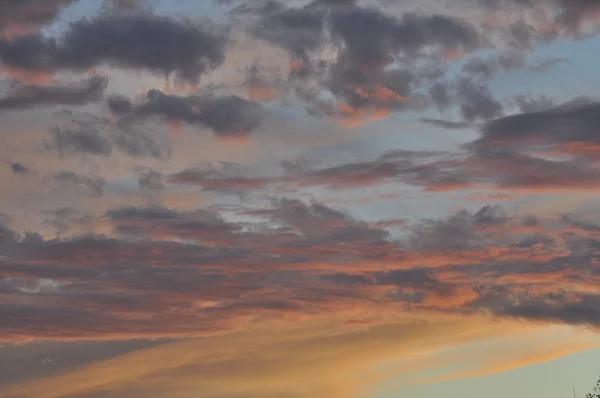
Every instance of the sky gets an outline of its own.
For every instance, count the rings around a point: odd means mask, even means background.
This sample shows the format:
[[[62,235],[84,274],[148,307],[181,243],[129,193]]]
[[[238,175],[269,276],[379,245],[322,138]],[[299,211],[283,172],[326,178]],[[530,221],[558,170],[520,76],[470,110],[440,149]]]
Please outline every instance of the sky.
[[[8,0],[0,2],[0,398],[378,398],[485,397],[548,398],[582,397],[593,388],[600,373],[600,207],[597,200],[600,183],[600,75],[600,2],[591,0]]]

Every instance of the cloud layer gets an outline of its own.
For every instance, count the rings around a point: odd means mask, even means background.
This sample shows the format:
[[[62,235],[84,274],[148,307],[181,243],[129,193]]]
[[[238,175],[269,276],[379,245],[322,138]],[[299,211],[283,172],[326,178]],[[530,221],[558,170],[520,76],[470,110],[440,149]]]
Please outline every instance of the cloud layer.
[[[588,68],[596,62],[600,7],[593,0],[498,1],[229,1],[199,2],[135,1],[29,1],[0,1],[0,159],[0,343],[7,345],[36,341],[81,348],[91,341],[143,339],[182,340],[37,383],[12,385],[8,398],[104,398],[163,393],[166,385],[181,385],[181,396],[195,389],[208,398],[248,396],[349,396],[384,376],[371,374],[365,369],[394,355],[422,355],[419,370],[432,371],[431,363],[450,364],[463,360],[440,349],[533,329],[541,335],[555,327],[596,330],[599,326],[600,211],[596,198],[600,181],[600,103],[593,90],[599,79]],[[541,345],[529,358],[507,358],[448,373],[447,378],[480,375],[594,346],[593,339],[574,337],[552,351]],[[351,358],[361,358],[326,379],[322,375]],[[292,382],[271,376],[279,368]],[[209,375],[192,380],[189,374]]]

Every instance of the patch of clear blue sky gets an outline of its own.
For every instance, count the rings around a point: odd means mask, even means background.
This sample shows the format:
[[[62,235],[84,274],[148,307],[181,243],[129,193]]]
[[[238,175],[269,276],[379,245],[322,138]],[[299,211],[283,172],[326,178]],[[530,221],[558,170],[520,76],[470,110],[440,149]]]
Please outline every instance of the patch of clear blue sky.
[[[568,100],[581,95],[597,96],[597,88],[600,83],[600,76],[597,72],[597,66],[600,62],[600,52],[596,50],[600,45],[600,36],[584,40],[558,40],[548,45],[541,46],[532,52],[530,59],[560,57],[569,60],[564,63],[558,64],[543,72],[519,69],[499,76],[490,83],[490,88],[500,98],[521,93],[541,94],[543,93],[554,96],[559,100]]]

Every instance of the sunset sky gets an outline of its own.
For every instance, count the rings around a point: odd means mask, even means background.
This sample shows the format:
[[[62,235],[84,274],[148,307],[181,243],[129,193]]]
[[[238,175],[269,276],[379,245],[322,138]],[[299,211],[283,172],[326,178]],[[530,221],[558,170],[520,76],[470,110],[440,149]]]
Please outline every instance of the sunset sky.
[[[0,398],[486,398],[566,398],[590,392],[600,373],[600,107],[600,0],[0,0]]]

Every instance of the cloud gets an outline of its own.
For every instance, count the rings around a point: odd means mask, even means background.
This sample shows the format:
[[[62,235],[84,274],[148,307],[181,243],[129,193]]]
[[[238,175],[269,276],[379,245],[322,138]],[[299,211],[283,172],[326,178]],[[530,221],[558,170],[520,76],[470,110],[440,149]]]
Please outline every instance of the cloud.
[[[554,18],[554,22],[558,25],[567,29],[568,33],[580,33],[583,23],[589,18],[594,18],[599,8],[596,2],[588,0],[577,0],[573,1],[563,0],[553,0],[548,1],[549,5],[554,6],[557,11]],[[511,0],[512,2],[517,4],[520,6],[533,7],[535,3],[527,2],[523,2],[519,0]]]
[[[420,82],[417,76],[416,60],[430,60],[433,64],[435,57],[450,52],[468,52],[480,47],[479,34],[475,27],[463,20],[444,15],[431,15],[416,13],[406,13],[401,16],[393,16],[375,8],[361,7],[351,2],[342,6],[337,6],[324,2],[312,2],[304,7],[294,8],[273,2],[263,7],[250,8],[249,14],[256,16],[252,30],[257,37],[290,52],[290,69],[287,83],[296,98],[304,103],[311,114],[322,114],[341,118],[344,125],[353,127],[365,121],[387,117],[391,111],[422,109],[428,106],[426,95],[414,91]],[[330,92],[334,100],[325,100],[318,94],[324,91]],[[321,55],[332,51],[336,54],[334,58]]]
[[[164,189],[164,178],[161,172],[146,168],[141,168],[137,170],[138,180],[138,185],[140,189],[146,190],[150,192],[156,192],[160,191]]]
[[[478,120],[489,120],[503,115],[503,107],[501,103],[494,98],[488,87],[467,78],[462,78],[457,81],[456,86],[457,96],[460,102],[460,111],[462,116],[466,121],[470,122]]]
[[[51,0],[47,1],[33,0],[26,0],[22,1],[16,0],[5,0],[0,3],[0,13],[3,17],[0,21],[0,28],[3,37],[8,37],[25,34],[35,31],[41,27],[54,21],[63,8],[73,3],[73,0]]]
[[[11,40],[4,39],[0,40],[0,62],[6,67],[32,72],[54,73],[60,71],[85,71],[96,66],[107,65],[128,69],[144,70],[163,75],[174,73],[181,80],[197,84],[202,74],[221,65],[224,60],[225,41],[222,36],[207,29],[188,22],[146,13],[127,14],[119,15],[109,14],[89,19],[84,19],[70,24],[67,30],[58,38],[47,37],[39,33],[17,37]]]
[[[398,68],[387,71],[385,67],[393,64],[395,59],[423,57],[422,51],[426,48],[432,51],[469,51],[477,46],[478,37],[475,29],[466,22],[449,17],[437,15],[424,15],[407,13],[397,19],[374,9],[356,7],[333,13],[331,20],[331,35],[343,43],[342,50],[331,70],[332,76],[329,86],[335,95],[342,98],[353,109],[373,108],[380,109],[419,109],[425,106],[424,99],[412,91],[417,81],[414,74],[409,71]],[[384,96],[375,94],[384,91],[389,94]],[[362,96],[361,93],[374,93]],[[357,25],[364,28],[357,30]]]
[[[58,234],[66,232],[73,226],[89,224],[92,220],[92,217],[88,215],[83,214],[76,209],[70,206],[66,206],[50,210],[46,210],[42,212],[47,218],[44,222],[44,224],[54,229]]]
[[[420,170],[417,160],[433,156],[434,153],[411,151],[391,151],[375,159],[319,168],[309,168],[287,175],[266,177],[249,175],[243,172],[239,173],[235,172],[229,173],[224,170],[214,169],[187,169],[169,176],[169,181],[173,183],[202,186],[207,191],[236,192],[249,191],[266,188],[271,185],[289,185],[297,187],[318,186],[329,186],[337,188],[353,188],[380,184],[386,181],[391,181],[403,175],[411,175],[418,174]]]
[[[171,156],[172,150],[170,144],[170,140],[158,131],[155,130],[150,126],[146,124],[141,124],[136,120],[129,117],[123,117],[118,120],[112,131],[112,139],[115,146],[122,152],[135,158],[144,157],[167,159]]]
[[[532,95],[519,94],[513,98],[514,104],[518,107],[519,111],[523,113],[527,113],[539,111],[544,111],[549,109],[555,107],[555,101],[553,98],[546,95],[540,95],[536,96]]]
[[[167,121],[173,121],[199,125],[210,128],[216,136],[227,138],[231,137],[248,136],[262,123],[263,112],[259,104],[236,96],[224,96],[220,97],[210,96],[182,96],[170,95],[154,89],[149,91],[145,102],[135,105],[125,98],[121,97],[113,97],[108,100],[109,108],[117,115],[130,116],[134,118],[141,119],[152,117],[158,117],[163,118]]]
[[[307,7],[299,9],[295,8],[288,8],[273,2],[258,11],[262,14],[260,19],[254,28],[253,33],[260,38],[287,49],[293,53],[300,53],[317,48],[322,45],[325,37],[325,17],[322,11],[317,8],[311,7]]]
[[[504,115],[503,105],[483,82],[489,80],[501,72],[507,72],[519,68],[540,71],[564,60],[557,58],[528,63],[526,59],[530,50],[540,43],[571,34],[567,23],[558,21],[568,6],[564,3],[548,0],[548,13],[536,14],[533,5],[511,1],[507,2],[507,8],[515,12],[509,5],[526,6],[527,18],[516,19],[509,13],[505,23],[495,14],[485,11],[497,5],[487,2],[471,2],[483,7],[476,10],[483,16],[469,20],[448,15],[410,11],[415,7],[408,5],[397,14],[373,7],[363,7],[353,2],[333,6],[327,2],[312,2],[302,7],[292,7],[280,2],[269,2],[253,7],[242,7],[242,14],[256,37],[288,51],[290,55],[290,66],[286,89],[314,116],[328,116],[340,119],[343,126],[354,128],[366,122],[382,119],[397,111],[423,110],[433,105],[442,112],[456,105],[465,121],[488,120]],[[469,56],[463,67],[463,76],[452,82],[438,79],[445,76],[448,68],[447,62]],[[494,47],[499,49],[490,56],[471,55],[474,51]],[[438,72],[427,73],[427,67]]]
[[[62,156],[73,154],[107,155],[112,152],[112,145],[108,138],[101,135],[100,131],[93,126],[80,122],[77,129],[61,128],[57,126],[50,129],[45,146],[47,150],[55,150]]]
[[[460,49],[469,50],[477,47],[477,33],[468,23],[441,15],[423,15],[407,13],[403,15],[401,19],[395,19],[376,10],[357,7],[349,10],[342,10],[332,16],[332,33],[343,40],[346,47],[345,54],[352,64],[369,66],[388,64],[392,55],[399,53],[406,55],[417,55],[426,46],[438,46],[445,50],[452,49]],[[355,26],[364,27],[359,32]]]
[[[479,189],[497,194],[518,192],[522,193],[551,192],[555,189],[578,191],[594,189],[600,179],[600,171],[594,163],[587,160],[595,158],[595,145],[569,145],[557,147],[556,154],[576,155],[581,157],[551,159],[533,151],[527,153],[526,141],[507,142],[503,147],[492,148],[484,145],[486,138],[480,138],[466,145],[467,152],[461,153],[439,153],[421,154],[409,151],[400,154],[388,153],[375,158],[306,170],[286,175],[229,174],[213,170],[187,169],[166,178],[173,184],[202,186],[204,190],[225,193],[245,193],[263,190],[294,189],[313,187],[350,190],[393,183],[399,183],[417,187],[428,192],[442,192]],[[520,144],[521,152],[510,150]]]
[[[564,291],[544,293],[533,296],[523,297],[516,295],[508,299],[485,297],[481,298],[482,305],[488,308],[494,313],[503,316],[545,321],[550,320],[555,322],[558,321],[575,325],[587,325],[591,324],[597,327],[597,322],[591,320],[590,316],[597,314],[600,307],[600,302],[596,295],[584,293],[571,293]]]
[[[452,103],[452,99],[448,85],[440,82],[435,82],[437,83],[432,84],[428,91],[430,97],[432,101],[438,110],[444,111],[450,107]]]
[[[98,197],[103,195],[104,187],[106,183],[105,179],[101,177],[91,177],[69,171],[62,171],[47,178],[50,183],[55,184],[62,189],[73,189],[78,192],[94,197]]]
[[[112,154],[114,149],[133,157],[169,158],[171,151],[167,137],[161,137],[159,133],[148,126],[141,125],[130,118],[124,117],[120,119],[115,123],[108,118],[86,114],[74,114],[70,112],[65,112],[66,119],[64,122],[51,127],[45,137],[44,146],[46,150],[55,152],[62,157],[81,155],[108,156]]]
[[[27,109],[38,106],[67,105],[84,105],[91,102],[99,100],[103,94],[108,84],[107,78],[96,76],[72,85],[64,85],[42,86],[37,85],[19,86],[9,94],[0,98],[0,110],[12,110]]]
[[[511,51],[512,52],[499,53],[487,59],[483,59],[475,56],[470,58],[462,67],[462,71],[470,76],[488,80],[495,76],[498,72],[502,71],[507,72],[516,68],[525,66],[525,54],[521,52]]]
[[[160,206],[112,208],[100,218],[92,219],[66,208],[50,213],[53,226],[58,231],[77,225],[104,225],[113,230],[112,237],[97,235],[75,235],[49,240],[35,234],[21,234],[4,227],[0,247],[4,257],[0,265],[3,274],[31,284],[50,279],[59,288],[43,295],[28,290],[29,300],[23,301],[17,291],[8,296],[2,309],[7,318],[0,331],[3,340],[42,339],[93,339],[201,336],[240,329],[258,319],[307,321],[330,318],[334,313],[341,321],[372,321],[389,312],[472,317],[482,313],[525,320],[597,326],[595,319],[597,295],[590,290],[595,282],[595,264],[598,257],[597,228],[565,217],[543,221],[515,216],[498,207],[486,206],[475,212],[461,211],[444,218],[402,224],[405,233],[397,238],[378,224],[359,220],[346,212],[321,204],[287,199],[275,200],[267,207],[238,209],[239,221],[228,220],[223,214],[210,209],[178,210]],[[59,182],[86,195],[100,195],[103,185],[99,178],[63,173],[55,177]],[[39,330],[25,327],[32,322],[45,326]]]
[[[463,129],[468,128],[472,126],[469,122],[461,122],[446,120],[426,118],[419,119],[421,122],[444,128],[449,129]]]
[[[9,167],[10,167],[13,174],[20,175],[25,175],[29,173],[30,172],[29,168],[18,162],[11,162],[13,163],[9,163]]]
[[[549,109],[518,114],[495,120],[487,124],[482,131],[482,137],[473,144],[482,149],[495,146],[508,147],[512,144],[542,144],[557,146],[562,146],[569,144],[596,145],[597,141],[595,132],[600,121],[598,114],[599,104],[586,98],[579,98]]]
[[[410,3],[395,13],[383,8],[361,6],[354,2],[345,2],[341,5],[315,1],[301,7],[291,7],[282,2],[268,2],[255,6],[241,7],[242,13],[256,37],[290,52],[290,68],[287,85],[297,100],[303,103],[311,115],[328,115],[341,119],[344,126],[353,127],[386,117],[393,111],[422,110],[433,104],[441,111],[457,104],[462,115],[467,121],[492,119],[503,115],[503,106],[482,83],[500,73],[522,68],[540,72],[565,59],[558,58],[527,63],[528,52],[537,45],[560,37],[585,34],[584,20],[593,20],[593,16],[586,17],[583,10],[592,11],[597,8],[589,4],[574,6],[567,2],[547,0],[545,12],[536,11],[532,3],[509,0],[503,3],[508,11],[501,19],[497,3],[466,0],[469,6],[477,5],[474,11],[477,17],[469,19],[448,15],[412,11],[417,7]],[[464,77],[453,84],[456,94],[452,99],[448,85],[426,72],[427,67],[436,68],[444,76],[447,70],[447,62],[469,56],[463,67]],[[397,101],[377,102],[376,90],[393,94]],[[479,49],[498,48],[496,53],[486,57],[471,54]],[[527,17],[516,18],[522,10]],[[420,88],[428,87],[427,96]],[[330,97],[325,100],[324,91]]]

